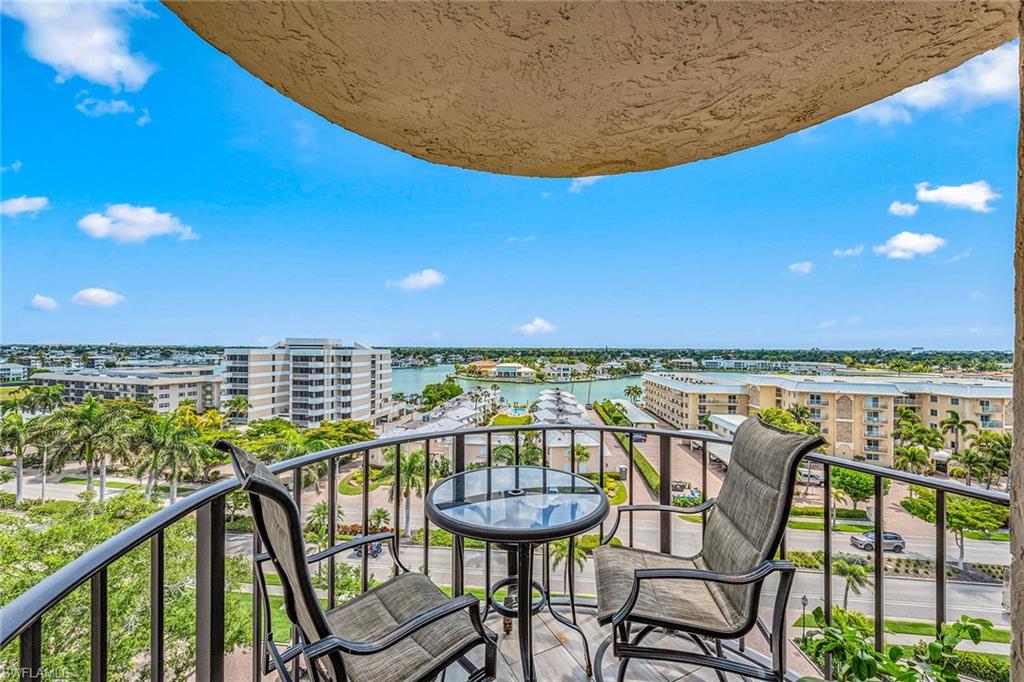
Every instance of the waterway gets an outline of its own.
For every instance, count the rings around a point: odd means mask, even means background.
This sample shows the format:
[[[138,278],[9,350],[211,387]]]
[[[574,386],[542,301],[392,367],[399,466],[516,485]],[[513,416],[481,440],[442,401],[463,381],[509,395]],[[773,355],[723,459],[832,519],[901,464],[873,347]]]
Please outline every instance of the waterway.
[[[540,392],[548,388],[558,387],[573,393],[581,403],[610,399],[625,399],[624,389],[630,385],[642,385],[642,378],[638,376],[613,379],[575,382],[521,384],[517,383],[497,382],[507,403],[529,404],[537,400]],[[439,365],[435,367],[395,369],[392,375],[392,392],[401,392],[407,395],[420,393],[427,384],[442,382],[446,377],[454,372],[454,365]],[[489,386],[496,382],[488,381],[475,381],[455,379],[465,390],[478,386]],[[718,372],[709,374],[720,381],[738,379],[744,375]]]

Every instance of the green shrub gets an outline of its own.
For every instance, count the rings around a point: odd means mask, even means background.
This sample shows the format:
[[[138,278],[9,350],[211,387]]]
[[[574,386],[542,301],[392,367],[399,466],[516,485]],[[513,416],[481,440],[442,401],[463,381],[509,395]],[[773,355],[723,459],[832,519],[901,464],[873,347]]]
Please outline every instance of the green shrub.
[[[682,496],[682,495],[673,497],[672,501],[672,505],[677,507],[684,508],[696,507],[703,503],[704,499],[702,493],[695,496]]]
[[[791,516],[797,516],[819,518],[824,518],[824,507],[818,506],[794,505],[791,510]],[[863,520],[867,520],[867,514],[866,510],[833,507],[832,511],[834,518],[844,519]]]
[[[12,467],[16,465],[16,461],[12,458],[6,457],[0,457],[0,466],[7,466]]]
[[[225,530],[229,532],[240,533],[252,533],[254,528],[252,517],[242,516],[225,523]]]
[[[660,476],[653,466],[637,448],[631,446],[629,434],[621,433],[614,433],[615,437],[626,452],[631,453],[633,461],[641,476],[652,492],[656,495],[660,492]],[[606,424],[625,426],[633,425],[621,413],[615,405],[608,400],[602,403],[594,402],[594,408],[597,413]]]
[[[588,554],[591,554],[596,547],[600,544],[600,536],[597,534],[588,534],[579,538],[578,543],[579,547]],[[622,546],[622,542],[618,537],[613,537],[609,544],[613,546]]]
[[[1010,682],[1010,664],[1008,658],[995,655],[958,650],[954,654],[956,671],[961,675],[989,682]]]
[[[820,550],[813,552],[808,552],[797,550],[787,552],[787,559],[796,566],[800,568],[818,569],[823,565],[824,553]]]

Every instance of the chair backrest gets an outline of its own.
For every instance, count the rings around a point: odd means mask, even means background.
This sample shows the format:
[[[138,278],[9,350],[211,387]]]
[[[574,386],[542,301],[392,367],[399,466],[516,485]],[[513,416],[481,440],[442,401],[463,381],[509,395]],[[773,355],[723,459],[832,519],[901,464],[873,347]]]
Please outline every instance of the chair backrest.
[[[307,564],[299,510],[288,490],[270,470],[250,453],[239,447],[225,441],[217,441],[215,447],[230,454],[236,475],[242,482],[241,489],[248,493],[256,531],[281,580],[286,612],[290,621],[298,627],[306,643],[316,642],[332,633],[312,583]],[[345,680],[343,663],[339,655],[328,656],[326,668],[330,680]]]
[[[724,573],[742,573],[775,556],[781,542],[790,511],[798,465],[802,457],[822,445],[825,441],[820,437],[785,431],[766,424],[757,416],[744,421],[736,431],[725,480],[707,522],[699,563],[709,570]],[[719,604],[734,622],[742,621],[749,625],[756,615],[756,597],[759,591],[753,586],[717,584],[713,590]]]

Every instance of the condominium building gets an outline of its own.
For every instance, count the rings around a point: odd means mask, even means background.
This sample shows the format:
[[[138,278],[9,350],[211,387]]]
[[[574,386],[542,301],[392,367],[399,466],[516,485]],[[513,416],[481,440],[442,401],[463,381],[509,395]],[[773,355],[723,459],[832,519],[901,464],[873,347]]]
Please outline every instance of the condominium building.
[[[644,408],[678,429],[703,429],[710,414],[747,414],[748,393],[746,384],[733,381],[727,381],[697,375],[669,373],[648,373],[643,376],[644,388]]]
[[[192,401],[200,413],[209,409],[220,409],[223,377],[215,373],[215,367],[186,367],[91,369],[72,369],[34,374],[31,378],[33,384],[37,386],[64,385],[65,400],[78,404],[89,394],[102,399],[128,399],[149,402],[157,412],[164,413],[175,411],[184,400]]]
[[[376,423],[387,418],[391,389],[391,352],[358,343],[349,346],[336,339],[316,338],[288,338],[268,348],[226,348],[224,358],[225,400],[235,396],[244,396],[250,404],[247,416],[249,420],[278,417],[288,419],[299,426],[314,426],[323,421],[354,419]]]
[[[25,380],[28,376],[29,367],[25,365],[13,363],[0,363],[0,382],[21,381]]]
[[[707,428],[703,422],[693,423],[693,393],[699,389],[706,400],[696,402],[698,409],[703,404],[711,413],[751,415],[770,407],[789,408],[795,405],[806,407],[809,420],[819,428],[828,442],[827,452],[838,456],[892,464],[895,446],[892,429],[901,408],[911,409],[930,427],[937,428],[950,411],[956,411],[961,418],[975,421],[981,430],[1012,431],[1012,384],[1001,381],[936,377],[880,376],[846,377],[747,375],[740,386],[735,382],[716,382],[714,378],[685,375],[647,374],[645,379],[645,408],[680,428]],[[729,410],[717,409],[718,404],[709,401],[726,399]],[[952,448],[957,444],[953,435],[946,435],[948,447]],[[735,395],[739,389],[746,395]]]

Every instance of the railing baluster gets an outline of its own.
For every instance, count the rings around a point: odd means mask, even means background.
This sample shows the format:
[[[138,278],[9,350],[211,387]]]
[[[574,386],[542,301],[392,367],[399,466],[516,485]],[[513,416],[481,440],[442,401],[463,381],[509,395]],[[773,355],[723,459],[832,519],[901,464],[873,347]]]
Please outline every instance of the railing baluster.
[[[599,449],[599,480],[602,490],[604,490],[605,482],[605,460],[604,431],[598,431]],[[605,532],[604,527],[604,521],[602,520],[599,529],[599,533],[600,537],[604,537]]]
[[[520,463],[520,433],[517,429],[514,433],[514,462],[517,467]]]
[[[629,504],[634,505],[634,494],[635,488],[634,481],[635,461],[633,440],[631,433],[626,433],[626,438],[628,445],[628,460]],[[628,514],[628,524],[629,536],[628,545],[631,549],[634,544],[634,518],[635,514]]]
[[[823,518],[824,528],[823,551],[823,577],[824,583],[823,590],[824,612],[826,624],[832,625],[832,605],[833,601],[832,588],[832,521],[833,515],[831,477],[831,466],[826,463],[823,467]],[[832,658],[830,653],[825,653],[825,679],[831,679],[832,671]]]
[[[430,530],[429,525],[429,520],[426,514],[426,506],[424,503],[423,522],[423,571],[425,575],[429,575]],[[429,463],[430,457],[430,439],[425,439],[423,445],[426,456],[424,486],[425,490],[429,491],[431,486],[430,471],[430,467]]]
[[[338,494],[337,485],[337,459],[333,457],[329,459],[328,482],[329,495],[328,500],[328,546],[333,547],[337,542],[337,498]],[[332,554],[328,559],[328,578],[327,582],[328,596],[328,608],[333,609],[336,605],[336,557]]]
[[[197,511],[196,608],[196,682],[222,682],[224,677],[224,646],[225,548],[225,501],[222,495],[214,499]]]
[[[92,682],[106,682],[108,675],[108,577],[107,568],[105,567],[94,574],[90,580],[90,665]]]
[[[490,541],[485,544],[485,562],[484,597],[485,601],[483,614],[486,614],[490,607],[486,597],[491,585],[491,554],[492,550]],[[492,433],[487,431],[486,438],[485,464],[488,469],[492,466]]]
[[[671,437],[662,434],[659,438],[659,458],[660,478],[659,503],[663,505],[672,505],[671,478]],[[671,525],[671,515],[667,512],[661,512],[659,525],[660,537],[660,552],[670,555],[672,550]]]
[[[252,539],[252,554],[253,560],[252,585],[252,682],[261,682],[263,678],[262,664],[263,660],[263,605],[260,594],[260,586],[259,569],[255,560],[256,556],[261,553],[261,541],[254,528]],[[267,628],[272,627],[268,621]],[[269,621],[271,615],[267,614]]]
[[[574,474],[576,473],[576,467],[575,444],[576,442],[574,429],[570,429],[570,441],[569,450],[570,472]]]
[[[302,505],[303,473],[301,466],[292,470],[292,492],[295,503],[299,513],[300,523],[302,518]],[[292,661],[292,677],[297,680],[300,679],[300,662],[298,657]],[[293,625],[291,629],[292,633],[292,645],[297,644],[300,640],[300,632],[298,627]]]
[[[42,679],[42,645],[41,620],[37,618],[19,636],[19,673],[20,682],[31,682]]]
[[[876,474],[874,478],[874,529],[875,533],[874,562],[875,581],[874,592],[874,617],[875,649],[880,652],[884,650],[884,556],[883,552],[884,546],[884,526],[883,522],[884,504],[884,490],[882,477]]]
[[[401,530],[400,514],[402,499],[401,461],[402,457],[402,445],[397,443],[394,447],[395,458],[394,461],[394,486],[392,494],[393,500],[393,507],[392,512],[394,521],[393,521],[394,545],[396,552],[400,552]],[[429,452],[424,452],[425,467],[429,470],[430,466],[430,456]],[[393,562],[392,575],[397,575],[399,570],[396,562]],[[410,516],[410,527],[411,525],[411,514]],[[411,527],[409,530],[411,537]]]
[[[370,466],[369,467],[370,450],[368,449],[363,452],[362,475],[362,498],[361,502],[362,512],[362,533],[364,537],[368,534],[369,498]],[[369,587],[369,579],[368,548],[364,546],[361,556],[361,592],[365,593]],[[397,457],[393,468],[395,477],[398,476]],[[397,529],[397,519],[395,519],[395,525]]]
[[[452,546],[452,590],[453,596],[461,596],[464,592],[464,541],[461,536],[453,535]],[[455,438],[455,443],[453,467],[453,472],[458,473],[465,470],[465,435],[459,433]]]
[[[702,450],[701,489],[702,499],[709,499],[708,482],[708,443],[706,439],[702,441]],[[706,509],[701,515],[701,530],[703,539],[706,528],[707,516]]]
[[[150,635],[150,655],[151,679],[162,682],[164,677],[164,534],[162,529],[152,536],[150,543],[150,588],[151,610]],[[255,594],[255,580],[253,584]]]
[[[935,599],[936,637],[940,636],[942,628],[946,618],[946,493],[942,490],[936,490],[935,520],[936,532],[936,573],[935,586],[936,590]]]

